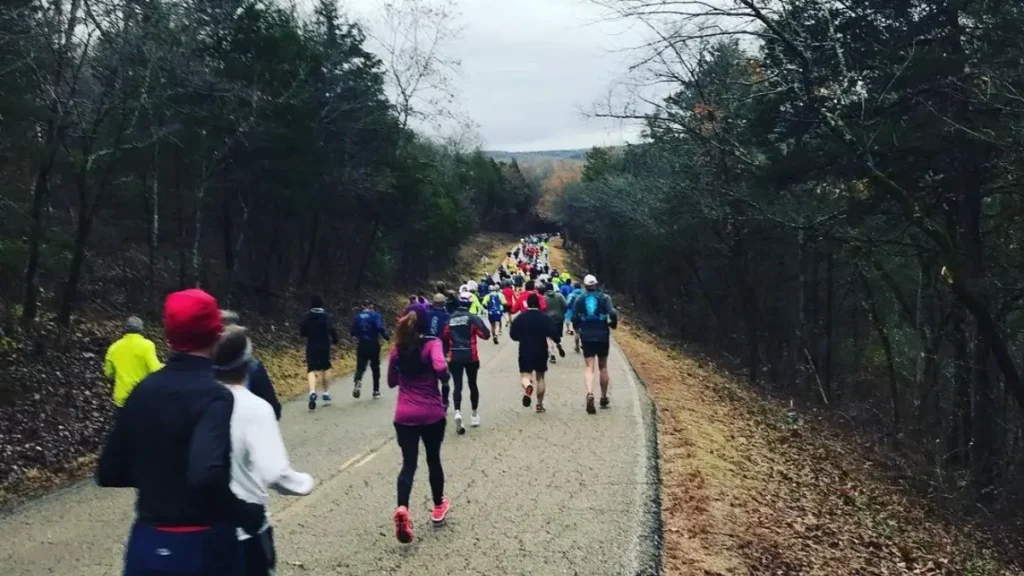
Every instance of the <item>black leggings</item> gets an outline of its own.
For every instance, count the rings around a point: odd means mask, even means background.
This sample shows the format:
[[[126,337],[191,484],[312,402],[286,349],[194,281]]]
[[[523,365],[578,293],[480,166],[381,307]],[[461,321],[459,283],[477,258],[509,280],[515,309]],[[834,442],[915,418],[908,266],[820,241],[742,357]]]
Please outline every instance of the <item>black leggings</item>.
[[[368,364],[371,370],[373,383],[373,389],[375,392],[379,391],[380,385],[380,356],[381,352],[379,344],[375,345],[366,345],[360,344],[357,348],[357,365],[354,379],[357,382],[361,381]]]
[[[398,443],[402,452],[403,462],[397,481],[398,505],[408,507],[415,473],[417,468],[419,443],[422,437],[425,450],[433,501],[435,505],[441,504],[444,493],[444,483],[445,479],[440,457],[440,451],[444,436],[447,419],[443,418],[433,424],[416,426],[410,426],[394,423]]]
[[[470,391],[470,397],[472,409],[477,411],[479,400],[479,391],[477,383],[477,378],[480,366],[480,362],[474,362],[464,363],[454,362],[449,365],[454,385],[454,392],[453,397],[455,410],[461,410],[463,371],[465,371]]]
[[[245,558],[246,576],[269,576],[274,573],[276,566],[276,554],[273,536],[273,527],[268,527],[265,531],[255,537],[242,541],[242,547]]]

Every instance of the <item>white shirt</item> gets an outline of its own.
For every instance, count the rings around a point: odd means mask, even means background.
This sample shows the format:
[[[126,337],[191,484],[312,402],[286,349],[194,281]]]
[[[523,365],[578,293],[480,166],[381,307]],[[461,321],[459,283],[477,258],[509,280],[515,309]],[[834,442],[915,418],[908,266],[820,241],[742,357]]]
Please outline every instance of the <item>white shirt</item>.
[[[294,471],[290,466],[280,430],[272,408],[266,401],[253,394],[243,385],[228,385],[234,397],[234,404],[230,425],[232,447],[230,489],[239,498],[247,502],[267,506],[269,496],[267,489],[272,488],[283,494],[294,495],[307,495],[313,490],[314,482],[311,475]],[[239,539],[244,540],[250,537],[239,528]],[[266,525],[260,530],[265,530],[270,525],[268,509]]]

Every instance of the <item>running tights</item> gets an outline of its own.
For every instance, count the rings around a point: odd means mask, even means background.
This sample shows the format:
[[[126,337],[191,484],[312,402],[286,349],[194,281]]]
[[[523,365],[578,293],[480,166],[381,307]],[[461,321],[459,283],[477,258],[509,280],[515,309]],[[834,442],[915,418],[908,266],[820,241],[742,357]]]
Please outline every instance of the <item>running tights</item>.
[[[446,427],[446,417],[432,424],[416,426],[411,426],[394,423],[398,443],[402,452],[403,462],[397,481],[398,505],[408,507],[415,473],[417,469],[419,445],[421,438],[424,445],[429,473],[429,479],[434,505],[440,505],[444,494],[444,483],[445,479],[440,457],[440,451]]]
[[[461,410],[463,375],[464,371],[467,378],[470,393],[470,397],[472,409],[476,412],[479,402],[479,391],[477,383],[477,379],[480,366],[480,362],[472,362],[466,363],[454,362],[449,366],[451,373],[454,386],[454,392],[453,397],[455,410]]]

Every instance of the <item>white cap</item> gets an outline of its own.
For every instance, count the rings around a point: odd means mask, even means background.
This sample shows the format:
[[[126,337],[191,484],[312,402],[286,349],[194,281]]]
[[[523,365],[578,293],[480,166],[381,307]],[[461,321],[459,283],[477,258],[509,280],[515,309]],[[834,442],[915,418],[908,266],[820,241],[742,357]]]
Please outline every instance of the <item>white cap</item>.
[[[598,284],[597,278],[593,275],[587,274],[584,279],[584,285],[589,286],[593,286]]]
[[[478,287],[478,285],[474,280],[473,282],[472,280],[467,282],[466,287],[471,291],[477,291]]]

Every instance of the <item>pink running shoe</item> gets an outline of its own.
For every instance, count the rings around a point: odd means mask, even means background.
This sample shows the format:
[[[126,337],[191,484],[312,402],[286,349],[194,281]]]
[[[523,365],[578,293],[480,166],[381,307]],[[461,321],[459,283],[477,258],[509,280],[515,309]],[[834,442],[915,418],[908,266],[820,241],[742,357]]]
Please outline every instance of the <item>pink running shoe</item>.
[[[396,539],[401,543],[406,544],[410,543],[414,540],[414,536],[412,522],[407,507],[401,505],[395,512],[393,517],[395,528]]]
[[[451,505],[450,500],[446,497],[444,497],[441,504],[434,506],[431,517],[431,521],[435,524],[440,524],[444,522]]]

